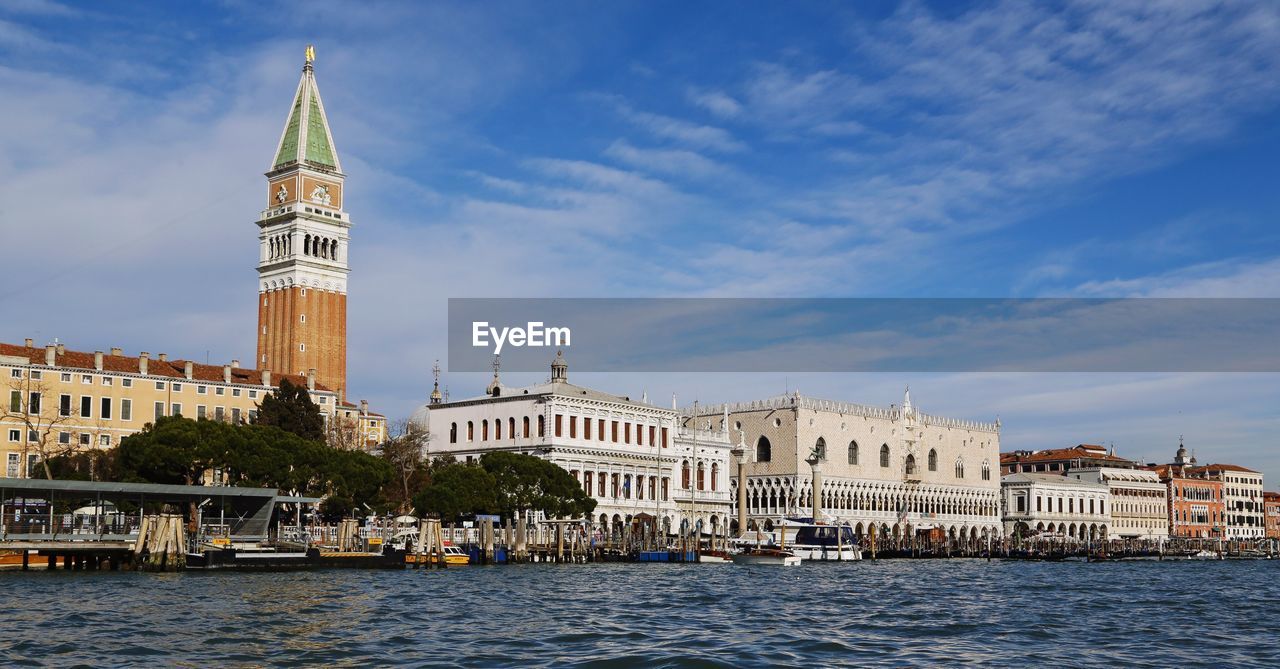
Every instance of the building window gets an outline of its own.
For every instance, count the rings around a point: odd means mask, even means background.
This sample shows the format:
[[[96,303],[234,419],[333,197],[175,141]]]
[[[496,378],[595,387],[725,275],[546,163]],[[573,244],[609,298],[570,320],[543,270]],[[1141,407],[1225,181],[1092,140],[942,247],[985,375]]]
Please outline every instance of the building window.
[[[697,489],[700,491],[705,490],[705,465],[703,462],[699,462],[697,466]]]
[[[112,399],[108,397],[103,397],[100,401],[100,418],[105,420],[112,419]]]
[[[79,445],[83,447],[87,447],[91,445],[91,435],[87,433],[79,433]]]
[[[301,352],[305,352],[306,348],[305,343],[300,343],[299,346],[299,351]]]
[[[650,445],[656,445],[656,441],[655,437],[656,433],[656,426],[651,425],[649,428],[649,441]]]
[[[304,324],[306,323],[306,315],[301,313],[300,318],[300,322]]]
[[[113,381],[112,377],[104,376],[101,380],[101,385],[106,386],[113,386]]]
[[[538,437],[545,437],[545,415],[538,415]]]
[[[71,436],[70,432],[64,431],[59,432],[58,439],[58,443],[64,445],[69,445],[71,442]]]
[[[487,419],[483,419],[481,425],[481,440],[486,442],[489,438],[489,422]]]
[[[981,470],[981,479],[985,481],[990,480],[991,476],[991,470],[989,462],[984,460]]]
[[[8,455],[6,475],[9,478],[18,478],[20,474],[21,457],[19,453],[9,453]]]
[[[936,449],[930,449],[927,460],[928,470],[932,472],[937,472],[937,454]]]
[[[207,418],[207,409],[206,405],[197,405],[197,419],[202,420]]]
[[[584,418],[583,424],[584,434],[583,439],[590,440],[592,436],[592,425],[593,421],[589,418]]]
[[[457,431],[458,427],[456,422],[452,422],[450,427],[449,438],[449,443],[457,443]]]
[[[688,461],[684,459],[681,466],[681,481],[682,489],[690,489],[691,473],[690,465]]]
[[[710,470],[710,488],[713,492],[717,490],[719,471],[718,463],[713,463]]]
[[[123,421],[131,421],[131,411],[132,399],[121,399],[121,412],[120,419]]]
[[[41,414],[41,392],[32,392],[29,394],[28,413],[33,415],[37,415]]]
[[[18,429],[10,429],[8,432],[8,440],[15,443],[21,441],[21,431]]]
[[[880,453],[880,466],[883,468],[888,468],[890,460],[890,450],[887,444],[883,444]]]
[[[92,397],[88,396],[82,396],[80,399],[80,417],[85,418],[90,418],[92,415]]]
[[[956,478],[964,478],[964,465],[962,459],[958,459],[955,463],[955,474]]]
[[[913,454],[908,454],[906,458],[905,464],[906,470],[906,475],[911,476],[916,474],[916,462]]]
[[[220,386],[219,387],[215,387],[215,395],[220,396],[226,395],[225,394],[225,388]]]
[[[181,416],[181,409],[182,405],[179,403],[173,403],[171,406],[171,416]]]
[[[467,441],[469,442],[474,441],[474,421],[467,421]]]
[[[818,460],[822,462],[826,461],[826,445],[825,441],[821,436],[816,441],[814,450]]]
[[[554,417],[554,433],[556,437],[562,437],[562,428],[563,416],[560,414],[556,414]]]
[[[155,381],[155,389],[158,391],[164,391],[165,389],[165,383],[161,381],[157,381],[156,383]]]
[[[611,440],[614,444],[618,442],[618,421],[614,420],[616,421],[611,421]]]
[[[221,422],[225,422],[225,407],[219,406],[215,408],[214,413],[214,417],[216,421]]]
[[[72,375],[69,373],[64,373],[60,375],[61,382],[66,383],[70,383],[72,380]]]
[[[848,464],[853,465],[858,465],[858,444],[854,441],[850,441],[848,448]]]
[[[180,383],[172,383],[171,386],[171,390],[174,392],[181,392],[182,388],[182,384]]]
[[[164,402],[154,402],[154,418],[157,419],[164,416]]]
[[[72,409],[71,402],[72,396],[68,394],[63,394],[60,396],[59,409],[59,415],[61,416],[68,417],[72,415]]]
[[[756,462],[771,462],[771,444],[767,437],[761,436],[757,442],[756,447]]]
[[[22,394],[20,390],[11,390],[10,397],[10,412],[14,413],[18,413],[22,412],[22,404],[21,400]]]
[[[207,394],[208,387],[204,385],[198,385],[196,389],[198,395],[203,395]]]
[[[522,436],[526,439],[530,437],[530,420],[528,416],[522,417]]]
[[[81,380],[82,384],[86,384],[87,385],[92,384],[93,378],[91,375],[82,375]]]
[[[126,378],[122,380],[122,387],[129,388],[133,387],[132,386],[132,379]]]
[[[663,449],[668,447],[668,427],[661,427],[661,445]]]
[[[577,426],[577,416],[569,416],[569,438],[576,438]]]
[[[232,407],[232,423],[237,425],[241,424],[241,415],[242,413],[240,408]]]
[[[240,397],[241,395],[241,389],[239,388],[233,388],[232,391],[232,396],[235,397]]]

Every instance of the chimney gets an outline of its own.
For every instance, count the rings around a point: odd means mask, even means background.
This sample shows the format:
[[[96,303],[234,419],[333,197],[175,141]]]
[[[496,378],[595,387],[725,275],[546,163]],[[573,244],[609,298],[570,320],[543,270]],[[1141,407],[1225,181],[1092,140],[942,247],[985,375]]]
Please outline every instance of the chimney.
[[[270,387],[272,386],[272,374],[271,370],[267,369],[261,370],[262,384],[263,386]]]
[[[103,361],[103,355],[104,355],[102,351],[94,351],[94,368],[98,371],[102,371],[104,366]]]
[[[223,370],[223,379],[225,383],[230,383],[232,377],[231,372],[232,368],[231,365],[224,365]]]
[[[158,356],[158,361],[162,362],[166,362],[168,360],[167,355],[167,353],[160,353]]]
[[[34,347],[34,343],[32,338],[27,338],[24,340],[24,344],[26,348],[32,348]]]
[[[45,364],[48,366],[56,366],[56,352],[57,346],[50,344],[45,346]]]
[[[111,355],[116,356],[123,356],[123,349],[119,347],[112,347],[110,351]]]
[[[308,390],[314,391],[316,386],[315,382],[316,370],[315,368],[309,368],[307,372],[307,382]]]
[[[184,364],[184,375],[187,380],[193,380],[193,362],[188,360]]]
[[[233,359],[231,362],[231,367],[234,369],[239,369],[240,367],[240,361],[238,360]]]
[[[65,354],[65,343],[57,343],[56,347],[57,349],[57,354],[60,356]]]
[[[149,353],[144,351],[139,353],[139,374],[143,375],[147,375],[148,373]]]
[[[367,415],[369,412],[369,406],[367,400],[362,399],[360,402],[360,411],[362,415]]]

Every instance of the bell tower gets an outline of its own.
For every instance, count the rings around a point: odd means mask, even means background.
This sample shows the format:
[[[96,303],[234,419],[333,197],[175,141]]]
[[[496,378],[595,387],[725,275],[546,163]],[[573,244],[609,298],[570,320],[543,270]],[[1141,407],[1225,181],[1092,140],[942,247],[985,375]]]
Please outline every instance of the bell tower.
[[[301,77],[271,166],[267,173],[267,203],[257,223],[259,228],[257,368],[292,374],[306,374],[313,368],[319,382],[335,390],[345,399],[346,365],[346,312],[350,218],[343,207],[344,177],[314,75],[314,49],[308,45]]]

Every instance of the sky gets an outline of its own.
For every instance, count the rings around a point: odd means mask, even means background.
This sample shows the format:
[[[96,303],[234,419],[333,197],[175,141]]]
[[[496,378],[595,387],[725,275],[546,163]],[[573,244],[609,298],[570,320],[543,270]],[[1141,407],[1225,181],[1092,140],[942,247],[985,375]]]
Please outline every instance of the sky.
[[[432,361],[444,358],[448,297],[1280,297],[1280,169],[1280,4],[1264,2],[561,3],[275,2],[59,4],[48,0],[3,0],[0,4],[0,247],[6,251],[0,294],[0,341],[59,340],[80,351],[121,347],[215,362],[254,359],[257,233],[265,180],[309,43],[316,47],[315,73],[347,178],[345,205],[353,220],[349,291],[349,392],[395,419],[408,415],[430,392]],[[1101,442],[1142,461],[1168,462],[1181,434],[1202,462],[1236,462],[1280,478],[1280,375],[1259,373],[601,374],[571,375],[577,382],[662,403],[742,401],[791,392],[880,406],[901,402],[904,386],[927,413],[1001,422],[1003,451]],[[442,382],[455,398],[479,394],[488,376],[445,372]],[[541,381],[528,372],[503,376],[508,385]]]

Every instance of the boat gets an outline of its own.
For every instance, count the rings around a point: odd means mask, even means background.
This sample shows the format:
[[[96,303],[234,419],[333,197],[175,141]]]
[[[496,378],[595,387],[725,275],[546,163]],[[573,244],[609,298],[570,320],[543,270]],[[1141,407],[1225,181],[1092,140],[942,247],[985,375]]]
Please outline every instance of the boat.
[[[800,566],[801,558],[785,548],[785,533],[782,533],[782,544],[778,546],[772,546],[772,535],[767,546],[764,542],[764,533],[756,529],[755,534],[755,544],[743,546],[742,539],[748,535],[744,535],[734,542],[743,547],[738,553],[733,554],[732,560],[735,565],[780,566]]]
[[[715,549],[701,551],[698,555],[698,563],[725,564],[733,562],[733,554],[727,551]]]
[[[1188,556],[1187,559],[1192,560],[1221,560],[1223,556],[1213,551],[1205,550],[1201,550]]]
[[[784,566],[800,566],[801,558],[790,551],[774,548],[760,548],[749,548],[742,552],[734,554],[732,558],[733,563],[739,565]]]
[[[470,564],[470,556],[462,548],[447,542],[444,548],[445,565],[449,566],[465,566]],[[435,560],[435,555],[420,554],[421,555],[410,552],[405,554],[405,564],[433,564]]]
[[[830,525],[813,523],[808,519],[785,519],[780,529],[784,539],[784,544],[789,544],[791,552],[806,561],[850,561],[862,559],[862,552],[858,545],[851,528],[846,525]]]

